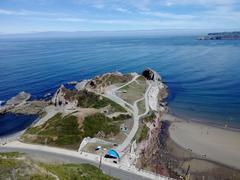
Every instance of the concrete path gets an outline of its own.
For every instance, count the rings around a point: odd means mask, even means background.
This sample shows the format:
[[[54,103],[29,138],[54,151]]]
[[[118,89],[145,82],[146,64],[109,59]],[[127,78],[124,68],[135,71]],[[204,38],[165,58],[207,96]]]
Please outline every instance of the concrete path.
[[[95,154],[87,153],[84,152],[80,153],[76,151],[69,150],[60,148],[50,147],[42,145],[35,145],[22,143],[18,141],[15,141],[3,146],[0,146],[0,152],[4,152],[13,151],[23,152],[34,156],[35,155],[39,160],[39,158],[46,159],[47,157],[47,161],[60,162],[62,159],[62,162],[67,163],[86,163],[94,165],[98,167],[99,165],[100,160],[100,156]],[[141,179],[155,179],[164,180],[169,179],[169,178],[158,175],[155,174],[147,171],[140,170],[136,168],[133,166],[126,166],[125,164],[121,164],[121,162],[118,164],[114,164],[111,159],[107,159],[103,158],[101,168],[105,173],[111,176],[122,179],[136,180]]]
[[[132,141],[134,138],[136,133],[137,133],[139,126],[139,118],[147,114],[149,111],[148,93],[151,87],[151,85],[152,84],[148,83],[148,87],[144,95],[144,97],[139,99],[135,101],[133,105],[125,101],[116,95],[116,92],[120,89],[130,84],[135,81],[140,76],[136,75],[132,80],[125,84],[119,87],[115,88],[110,88],[105,91],[105,95],[104,96],[119,104],[132,113],[134,122],[133,125],[133,126],[130,132],[125,139],[123,143],[116,147],[116,149],[119,153],[120,157],[122,157],[125,153],[126,149],[130,146]],[[139,116],[138,113],[139,110],[138,109],[137,103],[145,98],[145,105],[146,109],[145,113]],[[127,107],[128,105],[130,108]],[[127,103],[127,106],[126,105]]]

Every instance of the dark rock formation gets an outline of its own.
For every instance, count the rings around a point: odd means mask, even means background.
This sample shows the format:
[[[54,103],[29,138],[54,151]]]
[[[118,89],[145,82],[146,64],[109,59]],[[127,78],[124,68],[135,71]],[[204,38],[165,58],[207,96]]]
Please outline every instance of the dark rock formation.
[[[61,106],[64,101],[65,103],[65,97],[64,99],[65,93],[65,89],[67,89],[63,86],[65,85],[61,85],[59,89],[57,90],[52,99],[52,103],[56,106]]]
[[[89,84],[91,88],[96,88],[97,87],[96,82],[95,80],[91,80]]]
[[[145,69],[147,70],[144,70],[142,74],[146,79],[156,81],[161,81],[161,78],[159,74],[155,71],[149,68]]]

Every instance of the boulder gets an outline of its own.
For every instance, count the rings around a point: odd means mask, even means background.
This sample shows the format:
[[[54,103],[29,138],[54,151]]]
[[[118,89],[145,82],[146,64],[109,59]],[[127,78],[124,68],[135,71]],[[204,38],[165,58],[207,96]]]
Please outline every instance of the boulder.
[[[161,81],[161,76],[155,71],[149,68],[148,68],[144,70],[142,74],[146,79],[154,81]]]

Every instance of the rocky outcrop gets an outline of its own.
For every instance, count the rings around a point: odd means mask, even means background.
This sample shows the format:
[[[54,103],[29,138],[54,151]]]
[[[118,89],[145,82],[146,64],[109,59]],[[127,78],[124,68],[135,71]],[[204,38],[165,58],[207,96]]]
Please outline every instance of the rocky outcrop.
[[[148,68],[144,70],[142,74],[146,79],[154,81],[161,81],[161,76],[155,71],[149,68]]]
[[[63,86],[65,85],[61,85],[59,89],[57,90],[52,99],[52,103],[57,107],[65,107],[67,109],[73,109],[77,107],[78,102],[74,97],[70,97],[75,95],[75,92],[70,91]],[[66,93],[70,92],[73,94],[68,94]]]
[[[149,137],[147,141],[146,142],[142,142],[142,148],[138,150],[140,151],[140,156],[138,160],[137,165],[139,168],[146,168],[159,174],[166,176],[170,176],[177,179],[175,175],[171,173],[171,171],[168,166],[170,161],[166,158],[170,156],[165,156],[165,154],[167,154],[165,147],[166,147],[166,139],[168,135],[167,134],[169,124],[167,122],[161,121],[159,120],[161,119],[155,119],[154,123],[154,126],[149,133]]]
[[[23,105],[25,102],[26,104],[26,101],[30,99],[31,95],[32,94],[27,93],[23,91],[24,92],[21,92],[15,96],[13,97],[9,100],[8,100],[4,106],[0,107],[0,114],[2,114],[8,112],[9,112],[14,109],[18,106]]]
[[[25,102],[31,98],[31,94],[27,93],[23,91],[21,92],[15,96],[11,98],[11,99],[6,102],[5,106],[15,106],[21,104]]]
[[[86,88],[86,84],[87,84],[89,80],[84,80],[80,82],[78,82],[75,86],[75,88],[80,91],[80,90],[84,90]]]
[[[64,85],[61,85],[60,87],[55,93],[52,99],[52,103],[56,106],[61,106],[63,102],[64,104],[65,101],[65,97],[64,99],[65,92],[64,94],[65,89]]]
[[[8,110],[8,112],[14,113],[17,114],[21,114],[32,115],[39,114],[43,112],[45,107],[48,105],[48,102],[44,101],[27,101],[27,102],[21,105],[17,106],[14,108]]]
[[[0,108],[0,114],[7,113],[24,114],[29,115],[38,114],[44,111],[42,110],[49,104],[45,101],[29,101],[30,97],[31,99],[31,94],[27,93],[23,91],[18,94],[10,99],[11,100],[8,100],[4,106]]]

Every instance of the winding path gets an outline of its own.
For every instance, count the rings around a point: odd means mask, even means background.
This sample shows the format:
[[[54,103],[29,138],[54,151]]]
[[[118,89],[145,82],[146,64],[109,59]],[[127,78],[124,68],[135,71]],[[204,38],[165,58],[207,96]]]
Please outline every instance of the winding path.
[[[119,87],[115,88],[108,88],[105,92],[104,96],[119,104],[132,113],[134,122],[133,125],[132,129],[123,142],[123,143],[116,147],[116,149],[119,153],[121,157],[123,156],[125,151],[130,144],[131,146],[131,143],[134,138],[135,134],[136,134],[139,127],[139,118],[146,115],[149,111],[149,107],[148,96],[149,91],[151,87],[151,85],[147,80],[148,86],[148,87],[143,97],[135,101],[132,105],[116,95],[116,92],[120,89],[130,84],[135,81],[139,76],[140,75],[136,75],[132,80],[125,84]],[[145,99],[145,107],[146,109],[144,114],[140,115],[139,114],[138,115],[139,111],[137,104],[139,102],[144,99]],[[127,106],[131,107],[131,109],[127,107]]]

